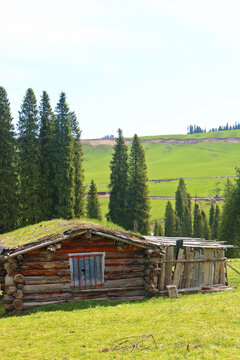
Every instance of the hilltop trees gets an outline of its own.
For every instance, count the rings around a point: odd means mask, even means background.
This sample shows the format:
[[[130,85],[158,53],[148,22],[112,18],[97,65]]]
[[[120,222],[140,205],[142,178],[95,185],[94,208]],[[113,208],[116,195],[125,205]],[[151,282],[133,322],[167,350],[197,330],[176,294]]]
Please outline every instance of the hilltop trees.
[[[17,221],[17,212],[18,208],[17,193],[17,185],[16,166],[15,162],[16,158],[16,150],[12,120],[10,109],[10,105],[6,91],[3,87],[0,87],[0,160],[0,233],[12,230],[16,227]]]
[[[111,174],[110,175],[110,182],[109,186],[110,190],[109,207],[109,211],[107,217],[111,219],[111,221],[119,225],[124,227],[126,224],[126,207],[127,197],[128,175],[128,161],[127,146],[125,143],[122,131],[121,129],[118,129],[118,137],[114,146],[114,151],[112,159],[110,165]]]
[[[18,170],[20,181],[20,192],[21,212],[22,224],[25,225],[32,224],[40,220],[40,201],[39,190],[40,186],[39,181],[40,177],[39,154],[39,145],[38,132],[39,128],[38,119],[37,101],[33,91],[30,87],[26,92],[19,114],[18,129],[19,134],[18,141]]]
[[[137,135],[135,134],[132,142],[129,159],[129,178],[127,192],[126,220],[127,228],[130,230],[136,230],[142,234],[148,234],[150,227],[149,219],[150,203],[148,192],[147,181],[147,168],[145,158],[144,150],[140,141]]]
[[[101,220],[102,219],[101,214],[100,206],[98,202],[97,193],[97,189],[95,184],[93,180],[91,180],[91,183],[88,191],[87,198],[87,202],[86,206],[87,216],[88,218]]]

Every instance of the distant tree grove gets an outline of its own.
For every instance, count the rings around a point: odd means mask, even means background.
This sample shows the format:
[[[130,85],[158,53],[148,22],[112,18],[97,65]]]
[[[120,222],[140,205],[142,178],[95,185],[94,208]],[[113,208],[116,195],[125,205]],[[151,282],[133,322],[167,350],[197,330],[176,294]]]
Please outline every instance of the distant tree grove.
[[[0,86],[0,210],[0,234],[18,227],[32,224],[55,217],[68,219],[84,215],[84,188],[83,183],[84,175],[82,166],[83,154],[80,138],[81,132],[75,114],[71,112],[68,106],[65,93],[61,93],[54,114],[52,110],[47,92],[43,91],[38,109],[35,93],[30,87],[26,92],[19,113],[19,119],[17,125],[17,133],[15,135],[8,96],[5,89]]]

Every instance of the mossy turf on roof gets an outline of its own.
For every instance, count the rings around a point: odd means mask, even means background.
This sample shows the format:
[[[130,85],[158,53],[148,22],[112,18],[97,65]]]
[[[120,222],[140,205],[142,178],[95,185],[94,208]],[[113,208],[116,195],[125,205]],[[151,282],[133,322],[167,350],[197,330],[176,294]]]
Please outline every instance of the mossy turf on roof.
[[[32,242],[45,239],[55,239],[62,236],[64,232],[68,230],[72,230],[76,229],[85,224],[87,226],[92,226],[90,225],[99,226],[102,230],[106,226],[97,221],[93,220],[94,223],[90,223],[89,220],[83,219],[66,220],[62,219],[53,219],[55,220],[46,221],[18,229],[12,232],[7,233],[0,235],[0,242],[3,247],[10,248],[23,245]],[[110,223],[106,223],[108,230],[112,229],[112,231],[124,230],[118,226],[114,224]]]

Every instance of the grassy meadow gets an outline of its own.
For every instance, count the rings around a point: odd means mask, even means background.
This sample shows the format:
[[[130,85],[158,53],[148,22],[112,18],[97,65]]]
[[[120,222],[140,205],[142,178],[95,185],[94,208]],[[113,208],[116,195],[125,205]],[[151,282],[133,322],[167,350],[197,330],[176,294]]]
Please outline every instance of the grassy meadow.
[[[167,179],[184,177],[189,193],[193,196],[207,197],[223,196],[226,182],[226,178],[208,178],[206,177],[217,176],[234,175],[236,166],[240,165],[240,144],[230,143],[226,142],[222,143],[207,142],[194,144],[158,143],[144,142],[143,146],[145,150],[149,180],[158,179]],[[99,192],[109,191],[108,185],[110,172],[109,165],[112,157],[113,147],[108,145],[101,145],[93,146],[84,144],[84,157],[85,183],[88,185],[93,178],[97,184],[97,188]],[[174,138],[189,139],[194,138],[199,139],[209,137],[225,138],[228,137],[240,137],[240,130],[225,131],[187,135],[176,135],[154,136],[143,137],[144,140],[155,138]],[[149,192],[150,196],[174,196],[178,184],[178,180],[173,181],[149,182]],[[151,220],[152,224],[156,220],[163,222],[166,200],[151,200]],[[103,217],[107,214],[108,199],[100,199]],[[208,211],[209,207],[209,203],[201,201],[201,205],[203,209]]]
[[[143,301],[127,303],[121,302],[110,303],[103,301],[90,301],[49,306],[40,308],[36,308],[22,315],[16,316],[5,315],[2,307],[0,305],[0,352],[1,360],[73,360],[84,359],[88,360],[109,359],[142,359],[146,360],[153,359],[206,359],[228,359],[233,360],[240,359],[240,342],[239,338],[240,320],[239,304],[240,300],[240,292],[239,288],[233,291],[219,293],[187,295],[181,296],[177,299],[159,298],[147,299]],[[151,346],[150,350],[125,350],[113,351],[111,344],[121,338],[142,335],[144,334],[154,334],[158,348],[155,347],[153,342],[147,342],[145,346]],[[240,286],[240,276],[228,268],[229,283],[233,286]],[[234,260],[231,265],[240,270],[240,260]]]
[[[240,144],[228,143],[217,143],[181,144],[152,143],[142,143],[145,150],[148,172],[148,176],[149,180],[185,177],[200,177],[215,176],[234,175],[236,166],[240,163]],[[111,146],[107,145],[100,145],[94,146],[88,145],[84,145],[85,161],[84,160],[85,178],[85,183],[89,184],[92,178],[98,183],[108,183],[110,171],[109,166],[113,150]],[[167,186],[169,183],[161,183],[162,187]],[[198,181],[203,179],[197,179],[193,181]],[[220,179],[213,179],[215,181]],[[205,193],[204,195],[209,195]]]

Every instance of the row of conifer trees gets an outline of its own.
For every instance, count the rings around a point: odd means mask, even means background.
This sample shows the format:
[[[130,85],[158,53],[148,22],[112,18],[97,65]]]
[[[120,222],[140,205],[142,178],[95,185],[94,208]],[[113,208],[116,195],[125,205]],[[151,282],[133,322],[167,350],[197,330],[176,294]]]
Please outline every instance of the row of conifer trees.
[[[194,209],[192,215],[191,196],[187,191],[184,179],[180,178],[178,186],[175,196],[175,210],[170,201],[167,202],[164,221],[165,219],[164,236],[178,236],[211,239],[218,239],[220,219],[220,213],[219,206],[211,204],[209,215],[208,217],[205,212],[199,208],[199,204],[195,201]],[[154,235],[163,236],[163,230],[160,224],[156,222],[154,228]]]
[[[17,134],[15,133],[11,113],[9,100],[5,89],[0,86],[0,152],[1,156],[0,161],[0,234],[18,227],[49,219],[53,217],[69,219],[83,215],[84,205],[83,170],[82,166],[83,154],[80,139],[81,134],[75,113],[71,112],[67,103],[65,93],[61,93],[54,113],[47,92],[43,91],[38,109],[36,96],[30,87],[26,92],[19,113],[19,119],[17,125]]]

